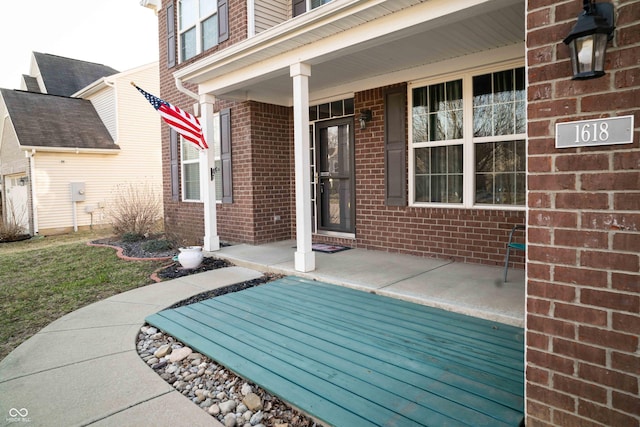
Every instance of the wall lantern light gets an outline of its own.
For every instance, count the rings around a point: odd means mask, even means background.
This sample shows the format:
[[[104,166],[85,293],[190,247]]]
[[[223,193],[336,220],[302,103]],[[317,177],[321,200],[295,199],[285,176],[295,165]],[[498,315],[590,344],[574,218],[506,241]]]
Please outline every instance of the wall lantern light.
[[[366,123],[372,120],[372,111],[369,109],[364,109],[366,110],[361,110],[359,118],[360,125],[360,129],[365,129],[366,127]]]
[[[573,79],[586,79],[599,77],[604,75],[605,52],[608,41],[613,39],[614,23],[614,9],[612,3],[596,3],[592,0],[583,0],[583,12],[579,15],[576,24],[563,42],[570,47],[573,72]]]
[[[26,185],[28,181],[28,177],[26,176],[24,176],[19,178],[18,183],[19,186],[24,186]]]

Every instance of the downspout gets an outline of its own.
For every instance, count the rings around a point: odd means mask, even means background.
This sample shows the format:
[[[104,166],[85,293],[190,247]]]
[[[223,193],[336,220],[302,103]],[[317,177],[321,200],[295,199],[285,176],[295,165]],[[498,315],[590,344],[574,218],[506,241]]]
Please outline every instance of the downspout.
[[[36,150],[32,149],[29,159],[30,177],[29,182],[31,186],[31,201],[33,221],[34,235],[37,235],[39,231],[39,227],[37,203],[36,183],[35,164],[35,156]]]
[[[6,196],[3,196],[3,192],[5,187],[4,182],[2,171],[0,168],[0,222],[4,221],[4,217],[6,210],[3,205],[5,205]],[[6,121],[9,116],[8,111],[4,116],[2,120],[2,124],[0,127],[0,149],[1,151],[4,132],[5,125]]]
[[[189,90],[184,87],[182,81],[178,78],[174,76],[176,86],[179,91],[200,102],[200,98],[199,95]]]

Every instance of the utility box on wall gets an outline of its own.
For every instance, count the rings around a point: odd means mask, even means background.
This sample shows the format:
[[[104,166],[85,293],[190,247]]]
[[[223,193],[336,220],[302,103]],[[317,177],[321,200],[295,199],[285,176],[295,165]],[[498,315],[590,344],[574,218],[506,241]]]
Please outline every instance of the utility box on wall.
[[[83,182],[72,182],[71,184],[70,182],[71,197],[71,201],[75,202],[84,201],[86,200],[85,187],[85,183]]]

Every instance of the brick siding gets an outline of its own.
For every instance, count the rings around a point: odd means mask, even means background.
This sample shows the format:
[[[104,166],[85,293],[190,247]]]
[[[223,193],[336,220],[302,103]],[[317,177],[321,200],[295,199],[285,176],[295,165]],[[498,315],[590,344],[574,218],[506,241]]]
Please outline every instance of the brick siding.
[[[638,337],[640,333],[640,149],[637,126],[640,121],[640,79],[638,58],[640,54],[640,1],[616,1],[616,36],[607,52],[605,77],[582,81],[572,80],[568,49],[561,41],[572,28],[581,9],[581,2],[572,1],[554,2],[528,1],[527,20],[528,99],[528,185],[529,193],[527,315],[526,409],[528,426],[640,426],[640,404],[639,391],[640,361]],[[555,149],[554,131],[556,122],[562,122],[622,115],[635,115],[634,144],[583,148]]]
[[[356,128],[355,137],[356,185],[356,209],[357,247],[431,257],[450,258],[458,261],[493,265],[504,264],[505,248],[511,228],[516,224],[524,224],[525,211],[477,209],[465,209],[385,206],[384,169],[384,95],[386,87],[355,93],[355,112],[365,109],[372,109],[372,121],[367,123],[366,129]],[[515,251],[513,259],[515,267],[524,268],[524,260],[522,253]]]

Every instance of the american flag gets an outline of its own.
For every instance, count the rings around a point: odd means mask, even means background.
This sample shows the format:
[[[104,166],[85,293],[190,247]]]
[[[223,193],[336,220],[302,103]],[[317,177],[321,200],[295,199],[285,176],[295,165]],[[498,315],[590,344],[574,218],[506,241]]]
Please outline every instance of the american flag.
[[[199,120],[191,114],[145,91],[132,82],[131,83],[139,92],[143,94],[150,103],[159,113],[164,121],[181,135],[188,141],[196,145],[199,150],[208,149]]]

